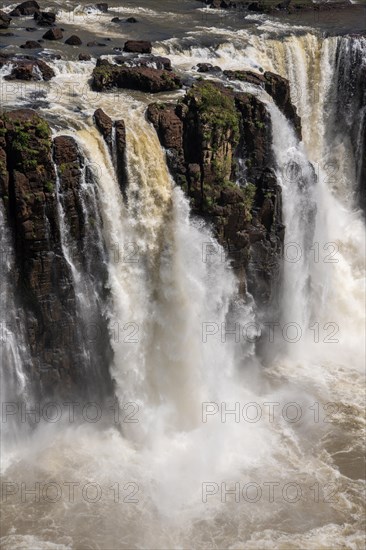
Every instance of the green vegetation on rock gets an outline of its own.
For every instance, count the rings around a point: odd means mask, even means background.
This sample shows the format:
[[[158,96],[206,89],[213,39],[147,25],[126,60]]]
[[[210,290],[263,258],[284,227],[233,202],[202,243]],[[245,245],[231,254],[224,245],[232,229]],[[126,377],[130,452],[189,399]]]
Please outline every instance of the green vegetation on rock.
[[[195,101],[203,123],[210,125],[213,130],[225,132],[232,129],[234,142],[239,139],[239,116],[235,106],[235,99],[210,81],[202,81],[188,91],[187,96],[188,101],[193,100]]]

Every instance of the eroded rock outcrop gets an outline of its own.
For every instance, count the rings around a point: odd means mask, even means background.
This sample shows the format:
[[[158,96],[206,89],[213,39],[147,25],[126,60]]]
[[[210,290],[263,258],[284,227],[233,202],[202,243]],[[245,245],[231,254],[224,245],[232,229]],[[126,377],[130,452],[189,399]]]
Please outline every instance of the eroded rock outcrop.
[[[247,288],[255,296],[257,303],[268,304],[274,295],[279,274],[279,259],[282,251],[283,229],[281,214],[281,190],[272,169],[273,163],[271,148],[271,122],[264,105],[254,95],[235,92],[215,82],[203,81],[195,84],[178,105],[168,104],[150,104],[146,115],[156,128],[161,143],[168,151],[167,157],[170,169],[178,182],[185,190],[190,198],[194,213],[205,218],[213,227],[219,241],[227,250],[244,289]]]
[[[37,25],[41,27],[51,27],[55,24],[56,18],[56,14],[51,12],[43,12],[45,11],[39,12],[38,11],[34,13],[34,18],[37,22]]]
[[[151,42],[147,41],[130,40],[125,43],[124,47],[124,51],[126,52],[133,53],[150,54],[152,50],[152,46]]]
[[[97,65],[93,72],[92,79],[92,88],[96,91],[102,91],[114,88],[124,88],[137,90],[145,92],[156,93],[167,91],[175,90],[181,87],[181,80],[174,72],[140,65],[136,66],[131,66],[126,63],[119,65],[109,63],[107,60],[98,60]]]
[[[0,198],[4,203],[10,228],[12,233],[16,260],[14,278],[15,293],[26,322],[26,331],[32,359],[29,369],[29,376],[33,383],[36,394],[67,398],[75,396],[101,395],[111,382],[106,374],[97,381],[102,390],[95,393],[97,370],[90,361],[90,371],[86,372],[84,341],[80,333],[83,326],[80,314],[74,281],[69,262],[65,259],[59,209],[57,192],[61,193],[63,206],[70,230],[70,237],[78,243],[80,268],[82,269],[87,226],[79,194],[83,168],[77,146],[72,138],[55,138],[55,156],[61,176],[58,192],[51,134],[48,124],[33,111],[28,108],[5,113],[0,118]],[[93,353],[102,366],[109,363],[105,361],[106,347],[104,341],[93,348]],[[95,320],[102,332],[105,325],[101,316],[96,315]],[[77,266],[78,251],[74,260]]]
[[[301,121],[296,108],[291,101],[290,88],[288,80],[277,74],[267,71],[262,74],[249,71],[231,70],[227,70],[223,72],[227,78],[231,80],[237,80],[249,83],[263,87],[268,94],[272,97],[276,104],[287,118],[291,121],[296,131],[297,135],[300,140],[302,136],[301,131]]]
[[[12,68],[10,75],[4,76],[5,80],[16,80],[35,81],[42,80],[47,81],[55,76],[53,69],[48,64],[42,60],[33,58],[13,58],[0,56],[0,67],[11,62]],[[35,48],[35,43],[32,42],[32,48]],[[38,48],[42,48],[39,44]],[[23,45],[29,48],[29,46]]]
[[[15,17],[23,15],[27,16],[32,15],[40,10],[40,7],[38,3],[34,0],[28,0],[15,7],[10,13],[12,17],[16,16]]]
[[[97,127],[104,139],[108,147],[113,160],[117,164],[116,168],[118,177],[122,192],[124,193],[127,180],[127,171],[125,154],[126,150],[126,128],[123,120],[118,120],[114,122],[112,120],[103,110],[99,108],[94,112],[94,120]],[[114,135],[115,142],[113,144],[113,129],[115,130]]]

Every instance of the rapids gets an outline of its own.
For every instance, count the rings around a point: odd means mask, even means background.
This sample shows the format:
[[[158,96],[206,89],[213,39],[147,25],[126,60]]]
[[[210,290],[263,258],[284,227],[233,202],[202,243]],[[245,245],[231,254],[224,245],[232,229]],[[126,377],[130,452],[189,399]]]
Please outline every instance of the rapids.
[[[116,14],[144,18],[144,29],[157,36],[153,54],[166,55],[188,76],[198,76],[192,66],[207,61],[223,68],[272,70],[290,80],[292,98],[302,119],[303,141],[299,142],[290,123],[262,90],[253,90],[263,98],[271,117],[276,174],[282,188],[286,255],[279,300],[280,317],[267,335],[263,356],[256,348],[267,312],[259,312],[253,298],[238,299],[237,283],[228,260],[205,223],[191,217],[189,202],[168,171],[166,157],[153,127],[144,118],[150,96],[126,90],[102,94],[90,91],[88,81],[96,59],[81,63],[72,58],[49,61],[57,76],[49,82],[23,83],[21,87],[3,80],[10,67],[1,68],[3,108],[31,106],[49,121],[55,135],[71,135],[76,139],[84,164],[84,211],[96,221],[90,246],[85,252],[87,268],[76,265],[59,185],[57,194],[63,251],[72,271],[80,319],[84,319],[100,306],[100,290],[91,276],[96,253],[106,270],[106,307],[113,358],[110,368],[118,401],[102,406],[103,421],[72,421],[65,408],[58,422],[39,421],[33,430],[20,429],[3,411],[1,462],[1,540],[3,549],[200,549],[363,549],[364,540],[364,390],[364,282],[365,248],[364,219],[357,199],[361,183],[359,134],[366,107],[351,85],[366,64],[366,39],[361,36],[325,36],[318,25],[284,22],[262,16],[250,16],[239,24],[233,16],[196,9],[193,16],[170,1],[112,3]],[[11,243],[0,203],[0,250],[7,253],[0,265],[1,393],[3,404],[21,399],[34,408],[26,372],[28,353],[21,319],[14,319]],[[114,160],[91,118],[97,107],[127,124],[127,185],[124,201]],[[87,35],[114,36],[104,17],[68,2],[51,2],[66,25],[81,27]],[[84,346],[85,369],[94,361],[87,342]],[[216,252],[205,259],[207,244]],[[231,333],[238,325],[241,337]],[[177,99],[182,92],[165,95]]]

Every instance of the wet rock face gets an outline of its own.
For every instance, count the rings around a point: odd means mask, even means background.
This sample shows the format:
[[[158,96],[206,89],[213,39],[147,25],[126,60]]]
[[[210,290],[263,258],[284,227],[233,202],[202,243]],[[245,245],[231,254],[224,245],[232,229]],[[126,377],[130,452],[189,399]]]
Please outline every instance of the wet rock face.
[[[11,22],[12,18],[7,14],[4,11],[0,10],[0,29],[7,29],[9,26]]]
[[[20,48],[25,49],[41,49],[42,47],[38,42],[34,41],[27,41],[26,43],[20,46]]]
[[[218,239],[228,252],[241,284],[242,291],[249,290],[260,304],[269,304],[275,295],[279,274],[280,258],[283,240],[283,229],[281,213],[281,190],[274,175],[271,148],[271,123],[265,107],[254,95],[234,92],[214,82],[204,81],[195,84],[179,105],[154,103],[148,107],[147,116],[156,129],[161,143],[168,151],[167,158],[171,172],[190,198],[193,212],[211,223]]]
[[[38,3],[34,0],[28,0],[20,4],[13,10],[10,13],[11,16],[32,15],[36,12],[40,10],[40,7]]]
[[[53,28],[49,30],[43,35],[43,39],[48,40],[59,40],[63,38],[63,34],[60,28]]]
[[[103,136],[111,152],[112,150],[112,135],[113,123],[111,118],[100,108],[95,111],[94,115],[94,119],[97,127]]]
[[[80,38],[76,35],[72,35],[67,39],[65,40],[65,44],[71,45],[74,46],[78,46],[82,45],[82,42]]]
[[[255,73],[251,71],[229,70],[223,72],[229,80],[237,80],[260,86],[272,97],[276,104],[283,113],[292,123],[299,139],[301,140],[302,136],[301,121],[296,108],[292,103],[290,93],[290,86],[288,80],[277,74],[268,71],[263,74]]]
[[[175,90],[181,87],[181,82],[179,77],[171,71],[164,70],[143,66],[129,66],[125,64],[121,65],[111,64],[106,60],[102,60],[96,67],[93,72],[92,88],[96,91],[102,91],[114,88],[124,88],[137,90],[145,92],[156,93],[166,91]]]
[[[64,256],[62,247],[56,191],[56,174],[52,155],[53,147],[49,125],[32,110],[22,109],[5,113],[0,118],[0,198],[4,203],[12,235],[16,257],[14,279],[14,285],[20,310],[25,313],[27,335],[32,358],[29,375],[33,383],[36,394],[68,398],[74,395],[87,395],[91,387],[83,367],[83,344],[77,336],[77,301],[70,267]],[[77,147],[71,137],[56,138],[55,149],[55,159],[62,164],[63,174],[59,189],[64,195],[64,206],[70,225],[70,232],[77,242],[83,243],[85,228],[78,190],[80,183],[80,162]]]
[[[10,59],[12,66],[12,70],[10,75],[4,76],[5,80],[14,80],[37,81],[42,80],[47,81],[55,76],[53,69],[42,60],[36,59],[13,59],[0,57],[0,67],[9,62]],[[36,43],[31,42],[33,49]],[[30,47],[28,42],[26,47]],[[42,48],[41,47],[38,43],[38,48]]]
[[[125,43],[124,47],[124,51],[129,53],[133,53],[150,54],[152,50],[152,46],[151,42],[147,41],[138,41],[130,40]]]
[[[72,357],[63,351],[55,333],[51,335],[51,327],[58,329],[61,335],[62,323],[67,323],[75,307],[75,298],[72,287],[70,272],[62,254],[59,230],[56,223],[57,215],[55,192],[55,173],[52,160],[50,131],[48,126],[35,112],[28,110],[20,110],[7,113],[1,119],[5,134],[3,146],[8,174],[8,184],[6,192],[9,219],[13,225],[17,270],[17,282],[19,295],[26,312],[28,334],[33,360],[33,378],[38,380],[40,387],[45,386],[52,391],[52,385],[58,379],[68,385],[71,379]]]
[[[37,22],[37,25],[43,27],[51,27],[55,24],[56,18],[56,14],[49,12],[35,12],[34,14],[34,18]]]
[[[113,159],[117,164],[117,173],[122,192],[124,193],[127,181],[127,171],[125,154],[126,148],[126,128],[123,120],[118,120],[114,122],[112,120],[103,110],[99,108],[94,112],[94,120],[97,127],[107,144],[111,155]],[[115,143],[113,143],[113,127],[115,130]]]

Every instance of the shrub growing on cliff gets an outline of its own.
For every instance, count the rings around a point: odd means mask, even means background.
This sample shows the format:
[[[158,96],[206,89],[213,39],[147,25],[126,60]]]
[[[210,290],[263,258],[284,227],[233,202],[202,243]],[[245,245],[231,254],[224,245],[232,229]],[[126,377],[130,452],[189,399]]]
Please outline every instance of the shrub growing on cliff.
[[[254,204],[254,200],[256,192],[256,187],[253,183],[248,182],[242,190],[244,195],[244,204],[246,208],[249,212],[252,210]]]
[[[188,91],[187,96],[188,101],[194,100],[197,106],[202,122],[211,126],[212,129],[222,133],[230,129],[233,133],[233,140],[236,142],[239,138],[240,127],[239,126],[239,117],[235,105],[234,99],[227,94],[213,83],[208,81],[203,81]]]

